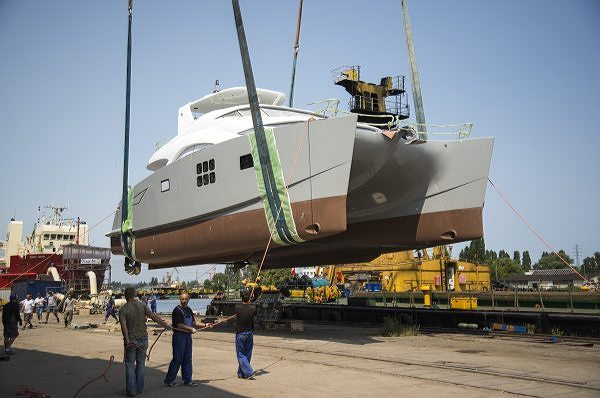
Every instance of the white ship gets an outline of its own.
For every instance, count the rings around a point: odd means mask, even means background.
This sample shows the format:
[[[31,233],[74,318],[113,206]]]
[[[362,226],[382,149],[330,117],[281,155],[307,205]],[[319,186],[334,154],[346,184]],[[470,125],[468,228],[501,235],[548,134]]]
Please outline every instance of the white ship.
[[[179,109],[178,135],[153,154],[146,167],[154,173],[135,185],[131,194],[129,217],[125,226],[133,238],[132,261],[149,264],[150,269],[207,263],[261,263],[268,241],[271,245],[264,260],[265,267],[284,267],[370,260],[386,252],[427,247],[475,239],[483,236],[482,213],[494,138],[471,138],[462,133],[453,139],[435,140],[407,128],[399,128],[399,118],[385,106],[385,96],[397,93],[389,80],[382,80],[380,98],[367,88],[353,97],[354,108],[365,113],[331,117],[309,111],[282,106],[286,97],[281,92],[259,89],[258,96],[267,139],[268,167],[261,167],[245,86],[233,88],[210,94]],[[117,212],[110,236],[113,254],[123,254],[120,241],[122,228],[121,213]],[[337,84],[352,83],[353,87],[362,82],[348,73]],[[382,123],[373,123],[378,116],[393,116]]]

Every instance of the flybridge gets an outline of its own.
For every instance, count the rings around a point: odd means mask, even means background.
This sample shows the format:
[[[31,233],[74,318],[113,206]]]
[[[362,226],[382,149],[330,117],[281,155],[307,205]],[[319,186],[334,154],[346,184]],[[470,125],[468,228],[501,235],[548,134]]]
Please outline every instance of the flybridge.
[[[180,134],[192,124],[201,114],[205,114],[212,111],[224,109],[234,106],[249,104],[248,93],[246,87],[235,87],[209,94],[195,101],[189,103],[183,106],[179,109],[178,120],[178,134]],[[285,101],[285,94],[275,91],[264,89],[257,89],[259,103],[265,105],[282,105]]]

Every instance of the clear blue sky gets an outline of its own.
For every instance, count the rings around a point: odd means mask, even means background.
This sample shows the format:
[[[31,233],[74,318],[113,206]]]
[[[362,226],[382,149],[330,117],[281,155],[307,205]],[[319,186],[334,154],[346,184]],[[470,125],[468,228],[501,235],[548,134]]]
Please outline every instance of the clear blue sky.
[[[434,124],[474,122],[473,136],[496,136],[490,177],[520,212],[554,247],[575,256],[575,244],[580,246],[580,260],[600,250],[598,230],[600,223],[600,121],[600,2],[593,0],[515,0],[493,1],[467,0],[414,0],[409,3],[427,122]],[[27,233],[32,229],[39,205],[60,204],[69,206],[67,217],[79,217],[92,226],[114,211],[121,194],[127,19],[127,1],[0,1],[0,165],[3,172],[0,200],[0,229],[14,216],[24,221]],[[134,183],[148,174],[145,166],[157,142],[176,135],[177,108],[212,91],[217,78],[222,88],[245,85],[230,1],[177,1],[139,0],[134,3],[130,181]],[[344,90],[332,84],[330,70],[343,65],[361,65],[363,80],[377,81],[386,75],[409,75],[399,1],[305,0],[294,105],[305,108],[309,102],[335,97],[347,100]],[[257,85],[287,93],[289,88],[298,1],[240,1]],[[484,219],[486,247],[496,250],[530,250],[535,262],[546,248],[509,209],[491,187],[487,191]],[[113,258],[114,278],[124,280],[148,280],[163,273],[144,271],[140,278],[128,278],[122,270],[122,258]],[[93,245],[109,246],[104,234],[112,227],[108,219],[90,232]],[[181,278],[189,281],[208,267],[180,268]]]

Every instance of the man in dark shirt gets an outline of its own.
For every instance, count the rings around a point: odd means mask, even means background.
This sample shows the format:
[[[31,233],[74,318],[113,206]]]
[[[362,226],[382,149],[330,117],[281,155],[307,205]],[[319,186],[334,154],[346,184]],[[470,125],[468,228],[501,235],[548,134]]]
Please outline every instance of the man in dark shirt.
[[[198,383],[192,381],[192,334],[196,333],[197,329],[208,326],[210,326],[201,322],[196,322],[192,309],[188,307],[190,298],[187,292],[180,295],[180,304],[172,311],[172,321],[174,329],[172,341],[173,358],[169,365],[168,372],[163,383],[167,386],[172,387],[177,385],[175,380],[180,367],[184,386],[197,387]]]
[[[13,356],[14,352],[10,349],[14,341],[19,334],[17,324],[22,326],[22,321],[20,315],[20,309],[17,300],[17,296],[13,294],[14,295],[10,295],[10,301],[3,306],[2,315],[2,321],[4,329],[4,339],[5,353]]]
[[[125,294],[126,303],[119,312],[119,318],[125,346],[125,361],[126,393],[128,397],[133,397],[143,392],[145,377],[145,368],[146,352],[148,345],[148,337],[146,321],[149,318],[166,328],[170,328],[169,324],[157,315],[153,313],[146,305],[137,299],[135,287],[126,287]]]
[[[250,364],[253,348],[254,317],[257,311],[255,305],[251,304],[251,291],[245,290],[241,293],[242,303],[235,306],[236,320],[236,353],[239,366],[237,372],[238,378],[253,379],[254,371]]]

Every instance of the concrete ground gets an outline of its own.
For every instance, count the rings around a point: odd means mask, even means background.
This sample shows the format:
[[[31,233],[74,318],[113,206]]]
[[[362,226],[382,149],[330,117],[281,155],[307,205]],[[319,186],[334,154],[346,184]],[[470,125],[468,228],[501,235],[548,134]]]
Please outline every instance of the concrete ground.
[[[210,397],[318,397],[332,394],[351,397],[426,396],[494,397],[519,396],[548,397],[600,397],[600,347],[571,343],[552,344],[477,336],[440,334],[405,337],[381,337],[378,328],[356,328],[307,324],[303,332],[275,331],[259,331],[256,335],[252,364],[259,373],[254,381],[236,378],[237,366],[232,328],[227,325],[219,325],[214,329],[194,334],[194,379],[201,384],[196,388],[179,386],[171,388],[162,385],[171,356],[171,333],[164,333],[154,348],[147,364],[144,397],[179,397],[183,395]],[[90,384],[77,396],[84,397],[124,397],[124,370],[122,364],[122,338],[118,327],[112,319],[108,325],[102,325],[103,317],[99,315],[75,316],[74,324],[93,322],[101,324],[96,329],[74,330],[53,322],[22,331],[14,346],[16,354],[7,361],[0,361],[0,397],[22,396],[41,397],[36,392],[52,397],[71,397],[86,383],[101,376],[108,366],[111,354],[116,360],[107,372],[108,381],[101,379]],[[151,332],[149,339],[150,346],[157,338]]]

